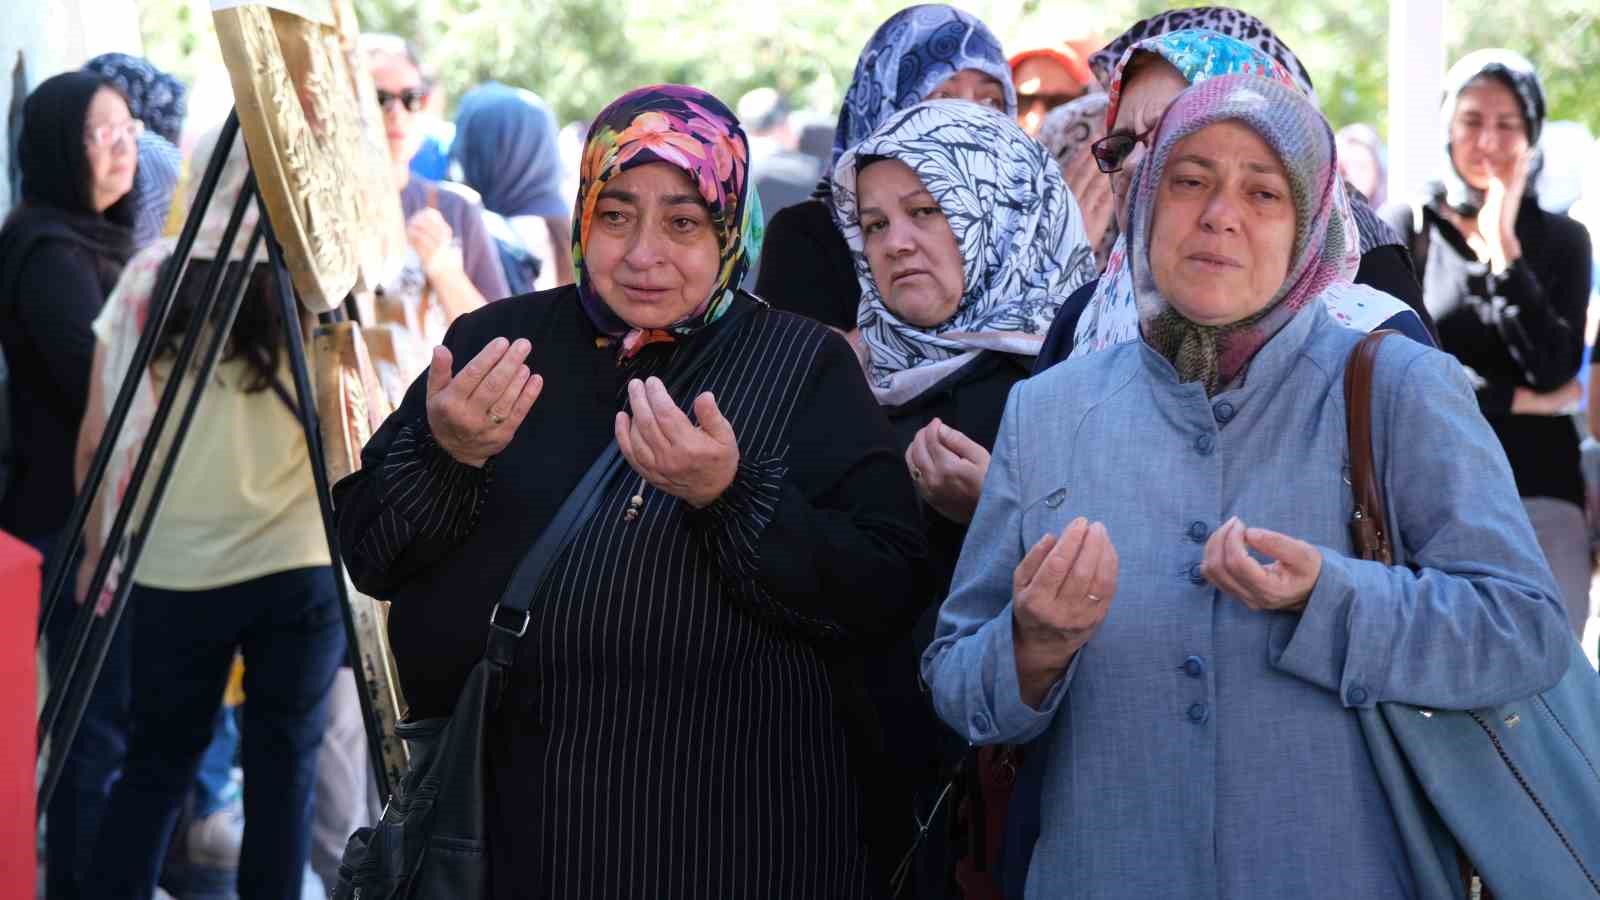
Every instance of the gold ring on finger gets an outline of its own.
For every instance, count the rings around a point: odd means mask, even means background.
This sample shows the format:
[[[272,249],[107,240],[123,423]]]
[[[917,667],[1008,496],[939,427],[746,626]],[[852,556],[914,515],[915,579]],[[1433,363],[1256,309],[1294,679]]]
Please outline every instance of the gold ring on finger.
[[[497,426],[504,423],[507,420],[505,416],[492,412],[489,413],[489,418],[492,424]]]
[[[919,468],[913,466],[910,471],[911,478],[915,481],[921,481],[922,473]]]

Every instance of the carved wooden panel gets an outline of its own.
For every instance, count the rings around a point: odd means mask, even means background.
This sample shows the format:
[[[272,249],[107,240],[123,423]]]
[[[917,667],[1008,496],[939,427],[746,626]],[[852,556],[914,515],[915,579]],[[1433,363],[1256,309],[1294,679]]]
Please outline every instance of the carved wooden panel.
[[[360,451],[393,409],[370,357],[361,327],[350,321],[318,325],[313,332],[310,357],[325,459],[330,481],[336,481],[361,468]],[[398,675],[387,639],[386,622],[387,604],[360,593],[350,584],[349,593],[363,678],[383,735],[382,750],[391,785],[398,785],[409,758],[404,743],[394,735],[394,725],[407,714]]]
[[[366,282],[386,266],[384,255],[398,253],[404,239],[397,192],[389,182],[386,191],[376,189],[376,179],[386,179],[391,167],[386,153],[370,132],[375,104],[366,70],[355,65],[336,17],[318,20],[259,5],[242,5],[213,11],[215,26],[229,72],[241,127],[262,194],[303,305],[318,313],[337,307],[360,279]]]

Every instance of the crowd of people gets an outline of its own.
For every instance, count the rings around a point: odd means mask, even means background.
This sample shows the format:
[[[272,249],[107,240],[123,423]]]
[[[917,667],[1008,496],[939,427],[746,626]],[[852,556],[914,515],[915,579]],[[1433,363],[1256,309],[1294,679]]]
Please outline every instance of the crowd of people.
[[[594,113],[575,148],[544,98],[493,80],[470,90],[445,122],[434,75],[414,45],[390,34],[362,36],[408,238],[404,263],[378,290],[424,349],[425,368],[335,492],[338,554],[357,588],[392,604],[387,627],[412,722],[450,717],[511,575],[608,447],[623,456],[540,580],[484,747],[492,897],[994,898],[1464,896],[1467,887],[1424,823],[1398,811],[1357,716],[1387,702],[1461,711],[1523,699],[1557,684],[1591,621],[1598,484],[1585,478],[1582,374],[1596,285],[1583,199],[1545,202],[1547,105],[1537,71],[1510,49],[1469,52],[1447,73],[1437,178],[1416,196],[1389,196],[1378,131],[1325,119],[1309,71],[1269,25],[1235,8],[1199,7],[1145,18],[1110,41],[1069,40],[1012,54],[975,15],[941,3],[897,11],[866,40],[834,126],[808,124],[770,87],[728,102],[691,85],[641,86]],[[153,414],[210,281],[236,283],[245,297],[132,580],[127,617],[110,648],[44,820],[46,897],[201,896],[191,870],[235,871],[239,897],[319,897],[336,889],[346,839],[379,812],[334,581],[266,255],[221,238],[250,171],[242,142],[220,148],[216,126],[185,122],[185,86],[138,57],[111,54],[35,86],[22,108],[20,201],[0,226],[0,325],[15,447],[0,494],[0,524],[53,562],[97,447],[114,447],[76,570],[82,604],[115,510]],[[1354,537],[1344,374],[1353,347],[1380,329],[1370,416],[1394,564],[1362,558]],[[129,370],[186,214],[202,218],[165,332],[146,371]],[[56,614],[45,640],[51,666],[62,656],[73,615]],[[196,203],[197,174],[226,152],[212,204]],[[124,429],[105,428],[124,382],[138,385]]]

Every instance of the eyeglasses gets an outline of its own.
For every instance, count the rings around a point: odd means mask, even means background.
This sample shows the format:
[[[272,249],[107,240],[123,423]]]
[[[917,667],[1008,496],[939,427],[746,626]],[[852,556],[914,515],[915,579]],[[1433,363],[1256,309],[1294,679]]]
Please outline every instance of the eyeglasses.
[[[377,102],[380,108],[387,113],[390,109],[391,104],[397,101],[409,112],[414,113],[421,109],[428,96],[428,90],[420,88],[412,88],[396,93],[392,93],[381,89],[376,91]]]
[[[146,128],[140,119],[130,119],[121,123],[113,124],[105,124],[86,129],[85,138],[88,143],[97,148],[104,148],[113,146],[125,139],[131,144],[137,141]]]
[[[1136,146],[1145,142],[1155,129],[1155,125],[1137,135],[1124,132],[1110,134],[1090,145],[1090,149],[1099,169],[1104,173],[1111,174],[1119,171]]]

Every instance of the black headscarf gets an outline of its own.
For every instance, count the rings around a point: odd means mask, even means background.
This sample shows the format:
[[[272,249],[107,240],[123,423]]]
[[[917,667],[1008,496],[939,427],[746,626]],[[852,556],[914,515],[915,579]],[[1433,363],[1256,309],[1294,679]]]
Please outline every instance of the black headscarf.
[[[148,129],[159,135],[175,146],[180,144],[180,136],[186,112],[187,88],[174,77],[158,69],[144,58],[122,53],[106,53],[92,59],[83,67],[112,82],[126,98],[133,116],[143,121]]]
[[[1434,190],[1458,214],[1469,217],[1477,215],[1484,201],[1484,192],[1472,187],[1456,169],[1448,135],[1460,94],[1468,85],[1481,78],[1491,78],[1508,88],[1516,99],[1523,118],[1529,145],[1537,147],[1546,116],[1546,103],[1541,84],[1533,63],[1511,50],[1492,48],[1475,51],[1464,57],[1449,69],[1445,77],[1446,92],[1441,116],[1445,125],[1447,163],[1442,183],[1434,186]],[[1542,163],[1542,155],[1536,155],[1530,165],[1525,196],[1532,197]]]
[[[41,83],[26,99],[23,111],[23,125],[17,151],[22,177],[22,202],[11,212],[0,232],[0,300],[12,294],[12,284],[33,245],[41,239],[59,239],[76,244],[93,254],[101,287],[108,295],[132,251],[132,232],[136,204],[132,189],[103,213],[97,213],[92,203],[91,172],[84,133],[88,109],[98,90],[116,87],[93,72],[78,71],[59,74]]]

